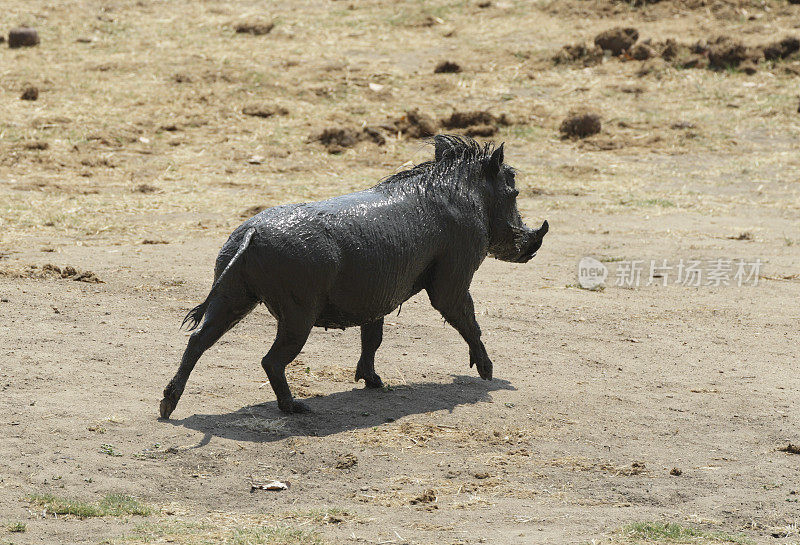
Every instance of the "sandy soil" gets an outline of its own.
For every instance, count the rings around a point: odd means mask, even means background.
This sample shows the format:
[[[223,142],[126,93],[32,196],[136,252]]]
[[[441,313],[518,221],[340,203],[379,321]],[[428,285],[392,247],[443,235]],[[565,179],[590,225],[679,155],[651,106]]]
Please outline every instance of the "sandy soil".
[[[596,66],[554,65],[551,57],[562,47],[619,24],[637,27],[643,38],[687,42],[735,32],[750,46],[795,33],[800,7],[782,2],[696,4],[667,1],[639,8],[614,3],[436,2],[302,2],[295,8],[279,3],[93,2],[50,3],[10,1],[8,22],[36,25],[43,40],[35,49],[0,49],[0,315],[0,543],[621,543],[636,542],[630,523],[669,522],[704,532],[691,542],[800,543],[800,456],[778,450],[800,442],[797,324],[800,319],[800,167],[795,58],[760,64],[757,72],[679,68],[665,62],[641,76],[643,62],[608,58]],[[520,169],[520,210],[532,226],[547,218],[552,228],[539,255],[526,266],[487,260],[472,283],[476,308],[496,377],[484,383],[468,365],[467,347],[420,294],[388,320],[375,368],[390,387],[370,392],[352,380],[358,355],[358,331],[315,331],[288,374],[294,394],[308,401],[313,413],[288,417],[279,412],[259,362],[276,332],[273,318],[259,308],[201,358],[171,421],[156,420],[161,391],[175,370],[187,338],[177,328],[186,311],[206,297],[218,248],[251,207],[327,197],[361,188],[433,152],[418,139],[386,130],[384,145],[365,140],[331,155],[314,137],[326,128],[392,124],[413,107],[437,119],[464,108],[514,116],[492,138],[506,142],[506,161]],[[585,255],[597,256],[612,269],[629,260],[762,259],[757,286],[646,286],[589,291],[577,286],[577,263]],[[111,493],[131,495],[152,508],[152,514],[82,518],[51,513],[31,496],[47,493],[92,503]],[[586,140],[561,140],[558,125],[570,109],[589,105],[602,115],[603,132]],[[262,37],[234,32],[237,21],[276,20],[275,29]],[[75,281],[42,269],[47,264],[92,272],[102,283]],[[241,113],[252,102],[287,109],[267,118]],[[251,483],[290,481],[286,491],[251,491]],[[443,59],[463,65],[460,73],[433,74]],[[18,99],[31,83],[41,90],[37,102]]]

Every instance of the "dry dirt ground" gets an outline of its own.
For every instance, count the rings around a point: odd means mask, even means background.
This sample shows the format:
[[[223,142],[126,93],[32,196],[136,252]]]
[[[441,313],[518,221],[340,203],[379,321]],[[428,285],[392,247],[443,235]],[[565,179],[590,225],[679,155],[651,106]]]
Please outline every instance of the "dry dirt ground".
[[[671,62],[612,57],[556,64],[553,59],[563,45],[583,42],[616,25],[635,27],[642,41],[692,43],[722,35],[756,46],[800,33],[800,7],[781,0],[635,3],[608,0],[520,1],[344,1],[260,2],[5,0],[2,32],[22,23],[38,28],[41,45],[0,52],[0,543],[388,543],[449,544],[693,542],[800,543],[800,455],[778,450],[800,442],[798,321],[800,317],[800,121],[796,57],[757,63],[757,70],[690,68]],[[496,378],[484,383],[468,365],[467,347],[419,295],[389,318],[376,366],[389,388],[370,392],[352,381],[358,354],[358,331],[316,331],[290,370],[290,384],[314,412],[290,417],[280,414],[259,363],[274,334],[274,320],[260,308],[202,358],[171,421],[156,420],[161,391],[176,369],[186,338],[177,328],[185,312],[206,296],[216,252],[232,228],[259,207],[336,195],[364,187],[433,153],[415,134],[413,109],[435,122],[461,110],[493,113],[481,131],[507,143],[506,161],[519,169],[520,209],[531,225],[548,218],[552,228],[539,255],[526,266],[486,260],[472,288]],[[629,260],[762,259],[757,286],[646,286],[590,291],[577,287],[576,263],[589,254],[614,267]],[[582,140],[562,140],[557,129],[568,110],[591,107],[602,117],[603,132]],[[133,497],[118,512],[97,511],[109,493]],[[353,136],[326,148],[316,137],[329,128]],[[281,492],[250,489],[273,478],[292,484]],[[433,73],[443,60],[459,64],[460,72]],[[30,85],[39,90],[36,101],[19,99]]]

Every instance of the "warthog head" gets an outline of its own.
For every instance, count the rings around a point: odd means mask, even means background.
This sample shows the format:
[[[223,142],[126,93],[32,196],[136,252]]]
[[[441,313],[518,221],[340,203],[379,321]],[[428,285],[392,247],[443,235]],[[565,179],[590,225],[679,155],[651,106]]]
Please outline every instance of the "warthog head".
[[[490,233],[489,254],[496,258],[505,261],[520,263],[525,263],[535,256],[542,244],[543,238],[550,228],[546,219],[538,229],[531,229],[524,224],[517,207],[516,199],[519,193],[515,186],[515,170],[504,163],[504,152],[502,144],[484,162],[484,172],[491,189],[491,207],[489,211]]]

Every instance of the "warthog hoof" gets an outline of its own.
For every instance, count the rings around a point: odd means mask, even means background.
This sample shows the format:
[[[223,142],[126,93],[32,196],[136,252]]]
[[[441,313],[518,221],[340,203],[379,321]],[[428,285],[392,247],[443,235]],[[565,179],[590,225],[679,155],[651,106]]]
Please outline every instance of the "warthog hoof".
[[[279,402],[278,404],[281,411],[290,414],[311,412],[310,408],[304,403],[300,401],[295,400],[291,400],[287,403],[283,403]]]
[[[363,379],[367,388],[383,388],[383,383],[379,375],[373,372],[371,375],[366,375],[359,370],[356,371],[355,380],[357,381]]]
[[[474,365],[476,366],[480,377],[485,380],[492,380],[493,365],[487,354],[483,353],[484,354],[470,354],[470,368]]]
[[[160,403],[160,414],[161,418],[168,419],[176,407],[177,402],[164,396]]]

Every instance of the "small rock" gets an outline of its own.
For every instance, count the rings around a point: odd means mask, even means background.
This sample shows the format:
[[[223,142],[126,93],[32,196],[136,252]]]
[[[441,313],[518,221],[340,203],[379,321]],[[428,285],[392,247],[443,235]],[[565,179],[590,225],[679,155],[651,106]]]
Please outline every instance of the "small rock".
[[[677,467],[673,467],[670,472],[670,475],[674,476],[678,476],[682,475],[682,471],[681,469]]]
[[[32,47],[38,45],[40,41],[38,33],[35,29],[27,27],[19,27],[21,28],[16,28],[9,31],[8,42],[9,48]]]
[[[441,73],[458,73],[462,71],[461,65],[451,61],[443,61],[437,65],[434,70],[434,73],[438,74]]]
[[[638,31],[634,28],[629,28],[617,27],[612,29],[604,31],[596,36],[594,41],[595,45],[605,50],[611,51],[612,55],[617,56],[630,49],[638,39],[639,35]]]
[[[593,112],[583,111],[571,111],[561,124],[559,130],[564,138],[584,138],[601,132],[601,121],[599,115]]]

